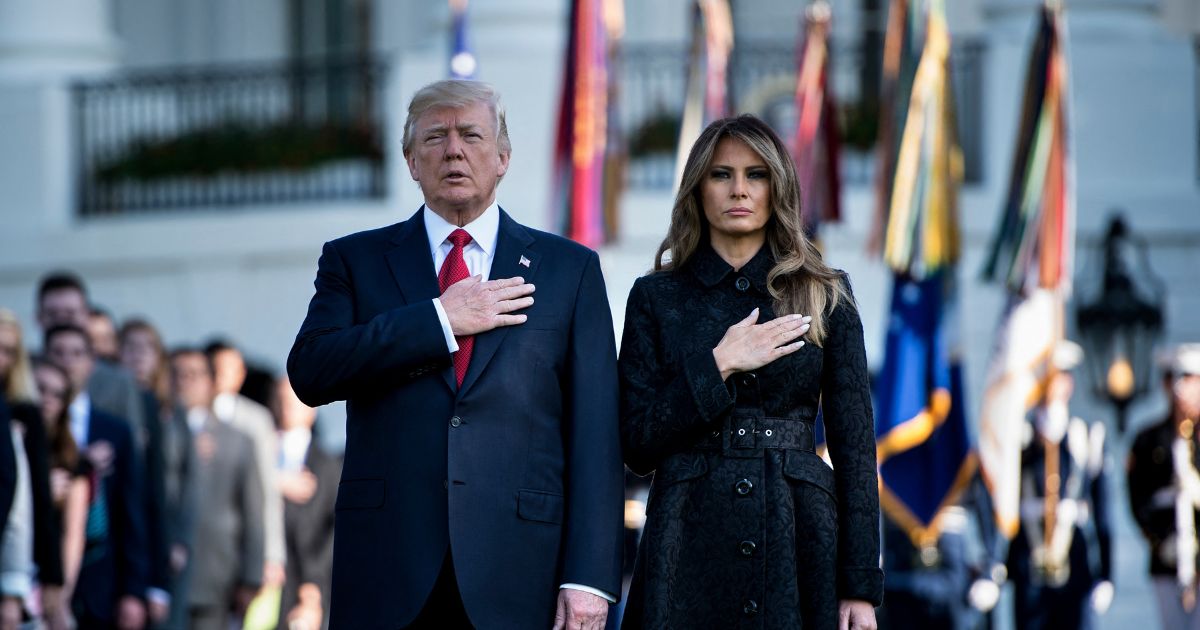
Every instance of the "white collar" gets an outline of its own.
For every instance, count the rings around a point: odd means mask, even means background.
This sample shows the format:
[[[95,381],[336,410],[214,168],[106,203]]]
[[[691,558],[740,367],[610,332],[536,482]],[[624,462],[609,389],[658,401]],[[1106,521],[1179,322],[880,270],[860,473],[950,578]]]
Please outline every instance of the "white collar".
[[[68,412],[72,436],[80,446],[86,446],[89,436],[89,425],[91,405],[90,398],[86,390],[80,392],[70,404],[68,408]]]
[[[482,214],[473,221],[462,227],[472,236],[472,241],[482,249],[487,256],[493,256],[498,236],[500,214],[498,205],[493,202]],[[436,259],[436,251],[459,226],[449,223],[426,205],[423,208],[425,227],[431,251]]]

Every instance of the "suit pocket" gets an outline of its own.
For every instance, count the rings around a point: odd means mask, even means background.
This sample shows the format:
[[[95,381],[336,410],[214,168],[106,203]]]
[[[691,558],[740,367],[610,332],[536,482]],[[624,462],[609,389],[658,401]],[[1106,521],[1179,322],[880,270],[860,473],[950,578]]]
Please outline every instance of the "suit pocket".
[[[564,504],[564,499],[562,495],[553,493],[529,490],[519,490],[517,494],[517,511],[520,518],[526,520],[556,524],[560,524],[563,520]]]
[[[338,493],[334,510],[378,509],[383,506],[385,499],[385,479],[356,479],[354,480],[344,480],[339,484]]]

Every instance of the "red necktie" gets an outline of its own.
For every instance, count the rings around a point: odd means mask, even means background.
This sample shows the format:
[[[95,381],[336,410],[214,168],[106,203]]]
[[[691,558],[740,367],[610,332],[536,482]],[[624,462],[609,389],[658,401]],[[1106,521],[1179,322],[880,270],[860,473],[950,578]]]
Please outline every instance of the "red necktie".
[[[449,286],[468,277],[469,273],[463,255],[464,247],[472,241],[470,234],[461,228],[451,233],[447,239],[452,243],[452,248],[443,263],[438,275],[440,291],[444,293]],[[452,355],[457,384],[461,386],[467,371],[473,347],[474,336],[455,336],[460,349]]]

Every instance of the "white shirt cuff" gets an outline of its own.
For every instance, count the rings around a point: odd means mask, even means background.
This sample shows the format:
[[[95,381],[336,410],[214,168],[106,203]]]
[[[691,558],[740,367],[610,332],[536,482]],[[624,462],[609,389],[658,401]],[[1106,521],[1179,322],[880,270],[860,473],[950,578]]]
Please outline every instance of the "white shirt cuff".
[[[616,597],[604,591],[583,585],[571,583],[565,583],[560,585],[560,589],[569,589],[581,591],[598,596],[606,600],[610,603],[616,603],[617,601]]]
[[[445,311],[438,298],[434,298],[433,303],[439,319],[449,352],[452,353],[456,352],[459,348],[452,329]]]
[[[29,596],[32,586],[32,579],[29,574],[21,571],[11,571],[0,574],[0,594],[9,597],[15,597],[23,599]]]

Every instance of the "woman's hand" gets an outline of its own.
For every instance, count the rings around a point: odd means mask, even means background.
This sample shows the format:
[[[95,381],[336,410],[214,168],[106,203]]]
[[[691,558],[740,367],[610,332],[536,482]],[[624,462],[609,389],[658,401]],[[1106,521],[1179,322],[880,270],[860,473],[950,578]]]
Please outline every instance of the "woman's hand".
[[[839,630],[877,630],[877,625],[874,608],[870,602],[859,600],[840,600],[839,605]]]
[[[731,326],[712,352],[723,381],[734,373],[757,369],[781,357],[799,350],[806,342],[797,339],[809,330],[811,317],[796,314],[784,316],[762,324],[756,324],[760,310],[756,307],[747,318]]]

